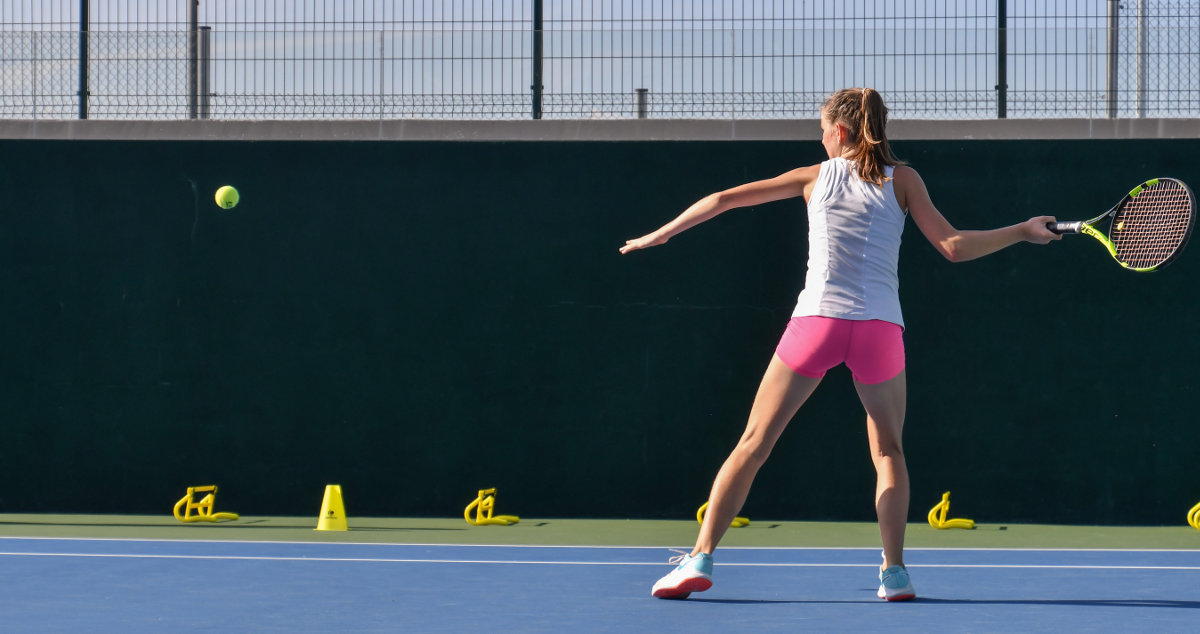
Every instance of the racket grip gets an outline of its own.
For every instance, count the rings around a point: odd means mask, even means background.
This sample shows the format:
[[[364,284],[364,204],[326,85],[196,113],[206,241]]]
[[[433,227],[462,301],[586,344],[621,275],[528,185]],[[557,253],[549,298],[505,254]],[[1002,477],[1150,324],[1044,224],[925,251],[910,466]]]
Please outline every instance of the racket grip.
[[[1046,223],[1047,229],[1056,234],[1077,233],[1081,233],[1081,228],[1084,223],[1081,221],[1077,221],[1073,222],[1056,222]]]

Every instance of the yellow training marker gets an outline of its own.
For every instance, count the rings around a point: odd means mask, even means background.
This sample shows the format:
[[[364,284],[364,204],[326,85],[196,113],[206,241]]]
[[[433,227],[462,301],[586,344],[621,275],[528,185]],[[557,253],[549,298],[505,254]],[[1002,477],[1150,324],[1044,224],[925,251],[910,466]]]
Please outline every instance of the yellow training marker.
[[[745,517],[735,517],[731,523],[731,528],[738,528],[746,526],[750,524],[750,520]],[[709,504],[708,500],[698,508],[696,516],[698,523],[703,524],[703,519]]]
[[[1200,503],[1198,503],[1189,510],[1187,517],[1189,525],[1196,529],[1200,529]]]
[[[477,498],[470,503],[464,510],[464,518],[468,524],[475,526],[482,525],[511,525],[519,522],[519,517],[508,515],[493,515],[495,500],[496,488],[478,490]],[[471,517],[471,510],[475,508],[475,517]]]
[[[331,484],[326,486],[317,527],[313,530],[324,531],[348,531],[348,524],[340,485]]]
[[[942,501],[933,507],[928,515],[929,524],[936,529],[947,529],[951,528],[974,529],[975,525],[974,521],[969,519],[946,519],[950,503],[950,492],[945,492],[942,497]]]
[[[216,522],[224,520],[235,520],[239,518],[238,514],[227,512],[213,512],[217,488],[216,484],[206,486],[188,487],[186,495],[175,504],[173,510],[174,517],[183,522]],[[203,498],[195,502],[193,498],[195,493],[208,493]],[[182,507],[184,513],[180,513]]]

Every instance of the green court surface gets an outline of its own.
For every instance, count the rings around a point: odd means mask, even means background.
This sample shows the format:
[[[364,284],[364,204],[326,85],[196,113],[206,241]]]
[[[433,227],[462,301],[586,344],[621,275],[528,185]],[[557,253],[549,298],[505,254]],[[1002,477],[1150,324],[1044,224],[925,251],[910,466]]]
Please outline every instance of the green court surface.
[[[470,526],[460,518],[387,518],[349,517],[349,531],[315,531],[315,517],[245,517],[222,523],[183,523],[168,515],[80,515],[0,514],[0,537],[52,537],[126,539],[270,541],[425,544],[569,545],[677,547],[692,544],[699,525],[689,520],[523,519],[517,524],[509,526]],[[1014,524],[980,524],[975,530],[934,529],[927,524],[915,523],[909,525],[906,545],[911,548],[1200,549],[1200,531],[1182,523],[1178,526],[1133,527],[1129,526],[1073,526]],[[730,529],[721,544],[726,547],[878,547],[880,541],[875,523],[807,522],[759,520],[752,517],[750,526]]]

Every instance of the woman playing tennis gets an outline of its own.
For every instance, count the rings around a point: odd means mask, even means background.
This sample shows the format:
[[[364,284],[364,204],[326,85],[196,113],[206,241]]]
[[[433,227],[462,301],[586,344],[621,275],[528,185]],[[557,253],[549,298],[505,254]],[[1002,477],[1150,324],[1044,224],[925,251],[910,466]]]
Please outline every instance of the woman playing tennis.
[[[906,405],[905,354],[902,337],[904,324],[898,295],[898,254],[906,216],[910,215],[924,236],[952,263],[978,258],[1023,241],[1042,245],[1061,238],[1045,226],[1056,219],[1043,215],[1008,227],[978,231],[958,230],[935,207],[919,174],[894,158],[885,134],[887,109],[878,91],[853,87],[833,94],[821,109],[822,142],[829,160],[706,196],[655,232],[626,242],[621,254],[663,244],[675,235],[731,209],[800,196],[807,202],[809,233],[807,275],[797,305],[759,386],[744,433],[714,479],[707,510],[693,552],[671,561],[679,565],[653,586],[652,595],[664,599],[681,599],[712,586],[713,551],[746,500],[753,480],[786,426],[829,369],[843,363],[851,370],[855,387],[865,409],[871,455],[877,473],[876,508],[883,548],[878,597],[892,601],[910,600],[916,596],[902,556],[909,501],[909,482],[901,441]]]

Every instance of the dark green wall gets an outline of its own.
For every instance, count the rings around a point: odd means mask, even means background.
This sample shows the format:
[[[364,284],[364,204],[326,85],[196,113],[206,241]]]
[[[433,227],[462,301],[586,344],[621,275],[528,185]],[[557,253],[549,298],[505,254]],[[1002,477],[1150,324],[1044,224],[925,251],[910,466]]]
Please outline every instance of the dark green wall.
[[[663,223],[703,194],[822,159],[815,142],[396,143],[3,141],[0,175],[0,417],[0,512],[167,512],[188,485],[219,484],[221,508],[248,514],[316,515],[325,483],[342,483],[350,515],[457,515],[481,487],[499,487],[498,511],[528,516],[689,517],[705,498],[714,472],[740,433],[752,396],[803,280],[805,219],[798,200],[730,213],[657,249],[620,257],[617,246]],[[954,491],[954,513],[985,521],[1179,524],[1200,495],[1196,466],[1200,435],[1188,405],[1200,375],[1194,331],[1200,253],[1189,253],[1163,272],[1141,276],[1121,270],[1089,237],[1070,237],[1049,248],[1021,245],[976,263],[947,264],[911,226],[901,255],[911,393],[906,441],[913,481],[913,519],[920,520],[946,489]],[[1046,212],[1077,219],[1102,211],[1143,178],[1171,174],[1200,185],[1200,141],[896,142],[896,151],[922,172],[937,205],[960,228],[987,228]],[[845,369],[836,369],[797,418],[761,474],[744,512],[754,518],[863,520],[872,518],[873,481],[861,412]],[[210,199],[222,183],[241,189],[242,205],[223,212]]]

